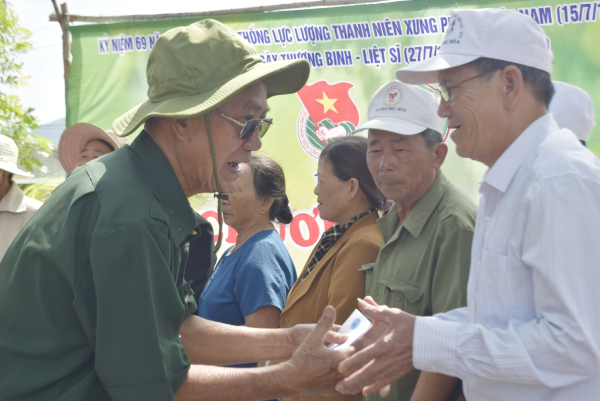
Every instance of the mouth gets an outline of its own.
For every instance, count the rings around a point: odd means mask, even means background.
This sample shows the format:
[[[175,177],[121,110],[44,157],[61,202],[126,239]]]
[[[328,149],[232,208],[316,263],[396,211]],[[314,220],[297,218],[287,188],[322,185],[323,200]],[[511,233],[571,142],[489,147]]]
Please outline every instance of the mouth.
[[[235,162],[231,161],[233,162],[228,162],[227,165],[232,168],[239,171],[240,169],[239,163],[237,162]]]

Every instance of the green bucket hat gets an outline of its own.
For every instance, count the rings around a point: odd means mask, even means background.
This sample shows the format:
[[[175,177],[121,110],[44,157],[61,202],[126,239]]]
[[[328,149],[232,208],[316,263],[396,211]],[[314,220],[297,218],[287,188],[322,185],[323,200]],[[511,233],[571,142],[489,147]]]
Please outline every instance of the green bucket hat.
[[[197,22],[186,27],[179,27],[168,31],[159,37],[151,51],[147,66],[148,100],[134,108],[114,121],[112,125],[115,134],[122,137],[129,135],[151,117],[188,118],[204,114],[216,108],[237,93],[263,79],[267,87],[267,97],[284,94],[294,93],[301,89],[307,81],[310,71],[310,65],[305,59],[264,63],[254,48],[233,30],[218,21],[208,19]]]

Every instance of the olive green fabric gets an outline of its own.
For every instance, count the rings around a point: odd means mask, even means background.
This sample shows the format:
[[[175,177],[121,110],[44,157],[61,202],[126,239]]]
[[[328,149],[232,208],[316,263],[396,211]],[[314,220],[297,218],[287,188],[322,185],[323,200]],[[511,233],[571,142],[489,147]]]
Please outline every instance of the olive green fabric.
[[[467,300],[466,293],[470,262],[470,257],[476,214],[476,205],[440,172],[428,192],[423,196],[397,231],[395,229],[399,219],[396,204],[392,207],[387,215],[378,220],[383,239],[383,244],[377,259],[373,264],[364,265],[361,269],[366,271],[366,294],[372,296],[377,303],[400,309],[413,315],[427,316],[464,306]],[[384,399],[377,393],[364,398],[369,401],[381,401],[410,400],[420,372],[415,370],[392,384],[391,393]]]
[[[149,136],[143,132],[132,144],[74,170],[20,232],[0,263],[0,398],[8,400],[78,400],[171,400],[186,376],[190,363],[179,337],[179,329],[185,318],[196,309],[193,293],[183,278],[188,243],[197,225],[193,212],[167,159]]]
[[[215,20],[206,19],[184,27],[179,27],[168,31],[159,37],[152,49],[147,63],[148,100],[134,108],[113,122],[113,131],[120,136],[126,136],[134,132],[143,122],[152,117],[185,118],[201,115],[215,108],[243,89],[263,79],[267,87],[267,97],[284,94],[295,93],[303,87],[309,77],[310,65],[305,59],[264,63],[254,48],[232,29]]]

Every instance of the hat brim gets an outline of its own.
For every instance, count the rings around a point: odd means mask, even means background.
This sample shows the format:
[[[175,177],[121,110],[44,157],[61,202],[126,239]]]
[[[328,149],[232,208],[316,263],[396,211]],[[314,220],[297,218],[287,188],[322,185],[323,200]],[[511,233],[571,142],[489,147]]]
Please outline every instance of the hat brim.
[[[22,170],[16,167],[14,164],[1,161],[0,162],[0,170],[3,170],[13,174],[13,179],[27,178],[31,178],[35,176],[34,175],[25,171]]]
[[[443,70],[460,66],[466,64],[479,58],[479,56],[456,54],[441,54],[436,56],[401,69],[396,72],[397,79],[404,83],[416,85],[421,84],[429,84],[439,82],[438,77],[438,73]]]
[[[150,118],[155,117],[180,118],[189,118],[204,114],[216,108],[237,93],[259,81],[264,80],[267,87],[267,97],[278,95],[294,93],[301,89],[308,79],[310,72],[310,65],[307,60],[301,60],[273,62],[269,63],[259,63],[246,72],[237,76],[221,85],[199,94],[190,96],[175,97],[158,102],[145,101],[114,121],[112,125],[115,134],[122,137],[130,135],[143,123]]]
[[[396,134],[405,135],[414,135],[424,131],[427,127],[402,119],[389,117],[380,117],[371,120],[356,129],[351,133],[353,134],[370,129],[374,129],[391,132]]]
[[[59,159],[67,175],[75,168],[77,163],[86,144],[95,139],[101,139],[107,142],[113,146],[115,150],[121,147],[124,143],[118,143],[120,138],[111,135],[102,129],[92,124],[86,123],[77,123],[66,129],[61,136],[58,149]]]

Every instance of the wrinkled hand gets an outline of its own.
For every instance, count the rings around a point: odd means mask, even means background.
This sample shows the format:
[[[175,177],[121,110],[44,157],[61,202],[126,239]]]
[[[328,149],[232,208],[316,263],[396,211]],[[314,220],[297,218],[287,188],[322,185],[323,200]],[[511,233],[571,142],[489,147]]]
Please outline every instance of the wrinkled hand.
[[[368,317],[373,319],[373,328],[358,342],[353,345],[359,351],[349,358],[340,363],[338,370],[347,377],[336,385],[336,390],[343,394],[356,394],[362,390],[364,395],[371,394],[378,390],[384,398],[389,392],[389,384],[403,376],[413,369],[412,360],[412,351],[415,317],[398,309],[378,305],[371,297],[366,297],[364,301],[359,299],[359,309]]]
[[[316,395],[331,394],[335,393],[334,386],[343,377],[338,371],[338,366],[341,361],[351,355],[354,351],[353,346],[343,350],[332,350],[324,346],[324,340],[333,339],[336,343],[343,342],[346,336],[331,331],[335,317],[335,309],[331,306],[327,306],[318,322],[312,331],[306,336],[306,340],[300,345],[290,360],[285,363],[290,366],[289,373],[290,383],[294,383],[295,394],[302,393]]]
[[[294,354],[307,337],[315,328],[317,324],[299,324],[289,329],[288,342],[289,353],[290,357]],[[347,340],[348,336],[347,334],[339,334],[338,332],[341,327],[342,326],[334,324],[326,335],[323,342],[325,346],[332,344],[342,344]]]

